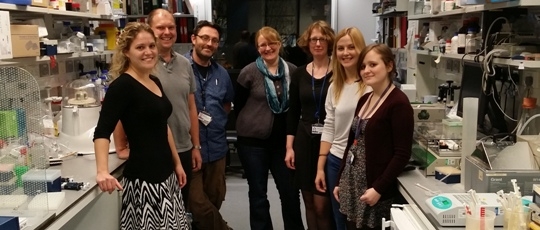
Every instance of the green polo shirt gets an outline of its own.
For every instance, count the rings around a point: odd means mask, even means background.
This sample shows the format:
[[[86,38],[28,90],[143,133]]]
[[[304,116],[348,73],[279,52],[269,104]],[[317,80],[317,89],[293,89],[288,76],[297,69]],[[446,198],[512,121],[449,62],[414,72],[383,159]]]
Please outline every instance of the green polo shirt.
[[[172,104],[173,110],[171,115],[168,120],[168,123],[172,131],[174,138],[176,147],[178,152],[184,152],[190,150],[193,146],[191,141],[191,137],[189,132],[191,127],[189,112],[188,97],[190,93],[195,93],[196,89],[196,84],[192,67],[188,59],[181,55],[173,51],[171,60],[167,63],[160,57],[155,69],[155,76],[159,78],[163,87],[164,92]]]

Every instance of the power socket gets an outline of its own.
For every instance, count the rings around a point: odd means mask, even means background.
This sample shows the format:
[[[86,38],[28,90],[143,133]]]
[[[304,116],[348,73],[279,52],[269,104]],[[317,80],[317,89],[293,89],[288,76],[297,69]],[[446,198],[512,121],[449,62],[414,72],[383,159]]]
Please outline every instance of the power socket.
[[[50,75],[58,75],[59,73],[59,65],[62,63],[58,62],[53,66],[55,67],[50,67]]]
[[[453,70],[453,60],[451,59],[447,59],[446,62],[446,69],[448,72],[452,72]]]
[[[66,73],[70,73],[74,72],[74,62],[71,60],[67,60],[65,63],[65,65]]]
[[[461,62],[460,60],[454,60],[453,63],[453,71],[457,73],[460,73],[460,68],[461,70],[460,66]]]
[[[48,62],[46,63],[40,63],[39,66],[39,73],[40,77],[45,77],[50,76],[49,62],[48,64]]]

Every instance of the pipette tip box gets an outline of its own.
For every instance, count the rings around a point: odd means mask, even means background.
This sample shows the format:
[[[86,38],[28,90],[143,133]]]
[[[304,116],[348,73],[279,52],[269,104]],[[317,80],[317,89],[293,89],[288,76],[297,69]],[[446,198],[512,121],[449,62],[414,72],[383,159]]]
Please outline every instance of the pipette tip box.
[[[0,216],[0,229],[5,230],[20,230],[19,219],[18,217],[8,216]]]
[[[435,179],[439,180],[444,183],[449,184],[460,183],[460,179],[461,171],[458,169],[453,167],[447,166],[442,166],[438,167],[435,167]]]

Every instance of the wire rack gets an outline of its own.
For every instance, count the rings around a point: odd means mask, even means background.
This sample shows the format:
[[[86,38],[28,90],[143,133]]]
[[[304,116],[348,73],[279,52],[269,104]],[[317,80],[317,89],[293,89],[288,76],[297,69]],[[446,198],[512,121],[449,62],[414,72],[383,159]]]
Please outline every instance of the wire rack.
[[[47,147],[45,147],[43,134],[44,126],[44,121],[41,110],[40,90],[36,79],[27,71],[19,67],[0,67],[0,215],[14,215],[24,217],[30,217],[46,213],[48,209],[48,191],[55,186],[55,181],[49,178],[55,174],[60,176],[60,172],[47,169],[48,165]],[[56,182],[60,183],[60,177]]]

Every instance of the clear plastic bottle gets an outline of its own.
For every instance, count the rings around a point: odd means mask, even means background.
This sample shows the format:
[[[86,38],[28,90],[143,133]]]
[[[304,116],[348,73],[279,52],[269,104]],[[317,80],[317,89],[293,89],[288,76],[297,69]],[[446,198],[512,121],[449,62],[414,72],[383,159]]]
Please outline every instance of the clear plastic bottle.
[[[73,34],[69,39],[70,42],[72,46],[71,52],[86,52],[86,39],[85,35],[81,32],[80,31],[79,27],[77,30],[76,28]]]
[[[458,52],[457,53],[458,47],[458,33],[455,33],[453,37],[451,39],[451,53],[453,54],[457,54]]]
[[[466,46],[465,53],[476,53],[476,41],[475,39],[476,35],[476,31],[473,29],[475,28],[469,28],[466,37]]]

